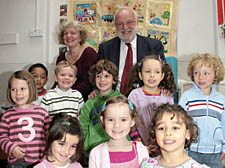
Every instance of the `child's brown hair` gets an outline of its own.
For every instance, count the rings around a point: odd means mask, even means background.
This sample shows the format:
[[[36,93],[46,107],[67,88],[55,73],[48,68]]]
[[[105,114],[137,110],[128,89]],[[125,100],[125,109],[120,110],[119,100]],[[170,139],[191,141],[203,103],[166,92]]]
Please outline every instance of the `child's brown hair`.
[[[90,68],[89,73],[89,79],[90,83],[94,86],[93,87],[97,88],[95,80],[97,74],[99,74],[103,72],[103,70],[107,72],[112,75],[114,83],[113,84],[112,89],[114,89],[115,90],[118,83],[118,69],[115,64],[110,61],[105,59],[102,59],[100,60],[94,65]]]
[[[123,96],[114,96],[110,98],[106,100],[107,101],[103,104],[101,113],[99,114],[104,118],[106,107],[111,104],[118,103],[124,103],[129,105],[129,108],[131,112],[130,115],[131,115],[131,119],[135,119],[134,120],[136,124],[139,123],[138,116],[135,105],[130,101],[129,101],[127,97]]]
[[[138,87],[140,87],[144,85],[143,81],[139,78],[139,73],[142,73],[142,69],[144,61],[150,59],[157,60],[161,63],[162,73],[164,74],[164,78],[162,80],[159,85],[159,88],[168,90],[169,91],[172,93],[174,93],[176,90],[176,85],[174,79],[174,77],[171,66],[163,60],[159,57],[161,56],[153,55],[148,55],[150,56],[145,56],[141,61],[140,63],[137,63],[132,67],[130,75],[128,84],[127,91],[129,93],[134,89]]]
[[[77,145],[75,154],[72,156],[71,156],[70,160],[74,162],[78,160],[82,155],[84,151],[83,144],[83,138],[82,133],[79,122],[76,118],[71,116],[67,114],[62,112],[63,113],[59,113],[54,116],[50,124],[47,143],[45,153],[47,160],[48,158],[48,156],[52,154],[52,152],[51,148],[54,141],[60,140],[65,141],[66,139],[61,140],[67,134],[73,135],[78,137],[79,140]]]
[[[192,142],[197,142],[199,133],[197,125],[194,122],[191,116],[189,116],[187,112],[179,105],[175,104],[171,105],[172,104],[164,104],[160,106],[155,108],[155,113],[152,119],[151,125],[149,133],[150,133],[150,137],[149,141],[150,145],[156,147],[154,148],[159,150],[160,148],[157,143],[156,140],[155,129],[156,131],[157,122],[162,118],[165,113],[168,113],[173,114],[172,119],[176,116],[178,120],[181,120],[186,126],[186,127],[189,131],[190,135],[190,139],[185,141],[185,148],[187,148],[189,149]]]
[[[27,103],[30,103],[36,100],[37,98],[37,90],[36,86],[35,81],[32,74],[24,70],[19,70],[21,71],[17,71],[13,73],[9,79],[8,84],[7,94],[7,98],[10,104],[15,105],[15,103],[12,98],[11,95],[11,83],[13,79],[18,79],[26,81],[27,84],[29,89],[29,98]]]
[[[59,72],[61,68],[69,67],[73,69],[74,70],[75,78],[77,75],[77,67],[71,63],[67,62],[69,61],[62,60],[64,61],[60,61],[56,66],[55,70],[55,74],[56,76]]]

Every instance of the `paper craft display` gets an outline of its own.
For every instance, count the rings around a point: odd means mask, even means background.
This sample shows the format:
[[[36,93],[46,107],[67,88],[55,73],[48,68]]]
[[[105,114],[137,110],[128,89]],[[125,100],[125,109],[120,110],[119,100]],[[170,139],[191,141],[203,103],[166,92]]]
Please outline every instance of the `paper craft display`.
[[[104,27],[113,27],[114,25],[114,15],[118,8],[121,3],[121,1],[119,0],[103,0],[98,3],[101,4],[101,9],[100,7],[98,11],[99,13],[99,26]]]
[[[116,36],[115,28],[113,27],[103,27],[99,29],[100,39],[100,43],[111,39]]]
[[[160,40],[164,46],[164,53],[167,54],[169,53],[168,48],[169,48],[168,46],[169,36],[169,32],[165,32],[156,30],[149,29],[148,32],[148,37],[155,39]]]
[[[137,14],[138,20],[138,22],[142,24],[143,23],[145,23],[145,16],[146,10],[145,6],[146,8],[146,2],[148,1],[144,0],[134,1],[127,0],[125,1],[124,2],[124,6],[128,6],[135,10]]]
[[[82,2],[76,2],[78,3],[74,3],[73,8],[73,19],[76,20],[82,24],[92,24],[96,23],[96,3],[86,2],[88,3]]]
[[[87,38],[86,44],[91,47],[95,49],[96,50],[98,49],[98,45],[97,45],[99,42],[98,38],[99,40],[98,33],[99,35],[97,25],[90,25],[85,28],[87,32],[88,37]]]
[[[92,47],[97,51],[99,43],[111,39],[116,36],[114,24],[114,15],[117,9],[121,6],[127,6],[132,8],[137,12],[138,22],[138,34],[149,37],[159,39],[163,43],[165,50],[165,56],[176,57],[176,23],[178,4],[178,0],[92,0],[88,1],[78,0],[68,0],[68,21],[78,21],[85,26],[85,28],[88,32],[88,39],[86,44]]]
[[[156,27],[169,29],[171,24],[170,25],[171,19],[171,15],[172,11],[173,3],[172,1],[148,1],[148,24],[151,26]]]

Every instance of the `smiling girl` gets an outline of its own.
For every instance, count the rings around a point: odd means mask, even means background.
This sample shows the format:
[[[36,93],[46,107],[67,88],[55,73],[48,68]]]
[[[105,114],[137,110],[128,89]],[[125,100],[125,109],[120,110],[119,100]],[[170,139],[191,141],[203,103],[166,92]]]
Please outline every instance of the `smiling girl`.
[[[10,78],[8,82],[8,86],[7,95],[8,100],[14,107],[5,112],[2,117],[0,123],[0,140],[1,148],[8,156],[8,168],[21,167],[25,167],[34,164],[39,161],[43,155],[45,148],[49,125],[50,119],[46,110],[31,103],[37,99],[37,90],[34,79],[31,73],[22,70],[20,71],[16,71]]]

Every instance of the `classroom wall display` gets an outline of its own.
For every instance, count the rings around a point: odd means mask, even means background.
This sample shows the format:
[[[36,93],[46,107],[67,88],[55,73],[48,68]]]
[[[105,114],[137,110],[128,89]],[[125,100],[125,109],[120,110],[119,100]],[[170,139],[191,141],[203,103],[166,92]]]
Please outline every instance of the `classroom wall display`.
[[[116,36],[114,25],[114,15],[117,9],[121,6],[128,6],[132,8],[137,12],[138,20],[138,33],[145,36],[156,39],[160,40],[164,46],[164,50],[165,56],[170,57],[176,57],[176,23],[178,4],[178,0],[114,0],[91,0],[87,1],[81,0],[68,0],[68,21],[77,21],[84,26],[88,32],[88,36],[87,45],[88,45],[98,50],[98,44],[104,41],[106,41]]]

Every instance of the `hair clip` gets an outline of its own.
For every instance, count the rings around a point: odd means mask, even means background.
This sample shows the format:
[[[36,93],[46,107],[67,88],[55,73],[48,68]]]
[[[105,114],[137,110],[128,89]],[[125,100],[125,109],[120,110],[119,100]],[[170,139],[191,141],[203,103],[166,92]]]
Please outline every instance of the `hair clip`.
[[[70,126],[70,124],[72,123],[68,122],[65,121],[61,123],[61,125],[66,126]]]
[[[105,111],[106,107],[106,102],[104,102],[104,104],[102,106],[102,111]]]
[[[159,54],[158,58],[160,62],[160,63],[165,64],[165,60],[162,60]]]
[[[134,107],[131,101],[128,101],[129,107],[131,110],[134,110]]]
[[[142,62],[139,62],[138,65],[138,67],[141,67]]]
[[[131,110],[134,110],[134,107],[131,101],[128,101],[129,107]],[[105,111],[106,109],[106,102],[104,102],[104,104],[102,106],[102,111]]]

